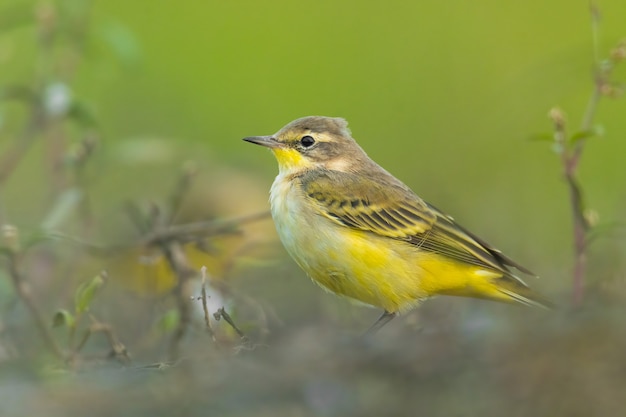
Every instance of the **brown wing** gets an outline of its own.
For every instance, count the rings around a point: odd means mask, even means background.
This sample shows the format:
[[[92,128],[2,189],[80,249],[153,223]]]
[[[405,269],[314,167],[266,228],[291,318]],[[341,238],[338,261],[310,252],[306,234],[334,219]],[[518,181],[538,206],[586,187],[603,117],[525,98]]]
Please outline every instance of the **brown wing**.
[[[366,176],[337,171],[315,170],[305,174],[301,178],[304,194],[313,200],[321,215],[325,216],[343,226],[371,232],[379,235],[406,241],[425,250],[435,252],[461,262],[504,272],[510,275],[507,267],[512,266],[526,273],[533,274],[514,262],[500,252],[461,227],[453,219],[422,200],[403,184],[389,176]]]

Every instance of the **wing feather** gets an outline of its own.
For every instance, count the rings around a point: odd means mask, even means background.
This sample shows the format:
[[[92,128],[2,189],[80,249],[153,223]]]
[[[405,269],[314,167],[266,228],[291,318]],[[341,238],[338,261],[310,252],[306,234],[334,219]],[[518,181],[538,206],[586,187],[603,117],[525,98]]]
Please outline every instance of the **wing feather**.
[[[382,178],[362,174],[358,175],[345,172],[325,170],[314,170],[306,173],[300,179],[305,195],[310,198],[321,214],[343,226],[371,232],[375,234],[405,241],[427,251],[431,251],[468,264],[498,270],[516,278],[507,268],[514,267],[525,273],[533,274],[460,226],[450,217],[422,200],[403,184],[391,176]]]

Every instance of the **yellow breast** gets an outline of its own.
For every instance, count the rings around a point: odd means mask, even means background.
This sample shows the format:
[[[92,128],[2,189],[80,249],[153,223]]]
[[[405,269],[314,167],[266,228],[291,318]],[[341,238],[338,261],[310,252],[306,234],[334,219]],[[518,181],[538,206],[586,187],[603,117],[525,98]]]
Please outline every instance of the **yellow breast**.
[[[418,258],[424,256],[421,252],[402,242],[338,225],[327,218],[318,214],[313,203],[305,198],[297,181],[290,181],[288,175],[281,174],[276,179],[271,189],[271,200],[272,213],[280,239],[288,252],[300,267],[317,283],[331,292],[391,311],[397,311],[412,306],[421,299],[428,297],[428,293],[422,290],[419,284],[421,275]]]

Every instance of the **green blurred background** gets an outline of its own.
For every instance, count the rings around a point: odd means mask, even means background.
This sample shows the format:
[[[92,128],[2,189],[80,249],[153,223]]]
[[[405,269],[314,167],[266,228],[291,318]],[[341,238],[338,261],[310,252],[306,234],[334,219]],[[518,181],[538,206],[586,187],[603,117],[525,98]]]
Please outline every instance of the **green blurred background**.
[[[566,111],[569,132],[578,130],[593,87],[594,40],[588,2],[416,1],[190,1],[0,1],[0,6],[0,88],[6,91],[19,84],[43,91],[55,85],[85,112],[77,124],[63,122],[38,136],[15,170],[0,186],[2,223],[15,225],[24,234],[38,229],[73,182],[54,159],[95,131],[100,141],[83,174],[90,203],[89,234],[71,211],[55,222],[55,230],[98,242],[123,243],[134,235],[123,204],[130,199],[144,207],[162,202],[176,185],[181,168],[192,161],[198,172],[177,222],[186,222],[251,214],[268,208],[267,194],[277,168],[270,154],[241,141],[241,137],[273,133],[291,120],[310,114],[345,117],[353,134],[370,156],[432,203],[542,277],[530,283],[561,306],[552,314],[473,300],[440,298],[388,326],[373,343],[350,341],[376,317],[377,312],[351,306],[316,289],[292,263],[277,242],[270,219],[260,222],[252,233],[243,225],[244,243],[225,243],[215,256],[231,291],[255,298],[267,311],[269,333],[260,348],[237,354],[216,347],[198,330],[186,340],[187,365],[167,372],[163,380],[148,372],[89,371],[78,376],[43,372],[47,358],[35,335],[20,335],[32,324],[7,283],[0,288],[4,309],[3,335],[23,356],[4,346],[0,408],[8,415],[46,411],[48,415],[105,415],[119,409],[128,415],[190,415],[211,409],[217,415],[520,415],[623,415],[625,324],[626,274],[624,226],[612,228],[591,246],[585,303],[575,311],[571,309],[572,228],[568,194],[552,144],[529,139],[552,131],[548,110],[557,105]],[[588,141],[579,169],[586,202],[601,226],[622,222],[626,214],[626,100],[602,98],[595,121],[606,134]],[[120,334],[137,364],[163,359],[163,338],[134,340],[166,307],[137,307],[131,266],[123,266],[97,309]],[[75,283],[113,265],[53,243],[26,265],[30,281],[46,295],[41,302],[45,314],[70,301]],[[626,2],[615,0],[599,1],[598,53],[604,58],[626,34]],[[18,101],[0,102],[0,155],[9,153],[27,123],[27,112]],[[255,333],[255,313],[242,307],[239,317]],[[42,48],[41,33],[51,24],[53,47]],[[614,79],[626,80],[624,64],[615,70]]]

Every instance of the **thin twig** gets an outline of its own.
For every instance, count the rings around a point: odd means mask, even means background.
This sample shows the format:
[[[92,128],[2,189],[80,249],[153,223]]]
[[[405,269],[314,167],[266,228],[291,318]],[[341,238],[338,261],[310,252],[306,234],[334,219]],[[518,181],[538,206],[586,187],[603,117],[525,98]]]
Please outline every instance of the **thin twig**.
[[[585,217],[582,193],[576,177],[577,170],[586,140],[578,140],[570,152],[564,153],[566,159],[564,167],[565,175],[568,184],[572,211],[574,244],[573,288],[572,299],[574,306],[578,306],[582,303],[584,295],[584,284],[588,261],[587,248],[587,235],[589,231],[589,225]],[[599,103],[603,95],[603,88],[608,84],[611,68],[602,67],[599,56],[599,34],[600,12],[595,1],[590,1],[590,7],[592,26],[593,50],[594,62],[593,89],[587,104],[581,123],[580,132],[587,132],[591,131]]]
[[[184,199],[192,184],[193,179],[197,173],[197,166],[191,161],[184,164],[179,177],[177,186],[174,187],[170,196],[168,205],[169,211],[167,218],[166,224],[172,224],[181,208],[184,201]]]
[[[207,237],[230,233],[234,233],[234,229],[238,226],[243,224],[250,223],[270,217],[270,211],[259,212],[223,220],[213,220],[183,224],[181,225],[173,225],[147,234],[142,239],[142,243],[147,245],[159,242],[173,239],[177,240],[184,236],[198,236]]]
[[[238,233],[234,230],[236,226],[264,219],[270,216],[269,210],[263,212],[222,220],[214,220],[170,226],[154,232],[147,232],[146,236],[128,244],[124,243],[112,245],[106,245],[87,241],[76,236],[68,235],[55,231],[46,231],[40,235],[34,235],[38,241],[57,240],[84,247],[90,254],[104,256],[124,252],[133,247],[156,245],[160,243],[172,240],[184,243],[201,237],[205,238],[227,234]],[[126,206],[127,213],[140,232],[149,226],[144,220],[143,215],[136,205],[129,203]],[[192,240],[192,235],[196,236]]]
[[[573,290],[572,297],[574,306],[578,306],[582,301],[584,293],[584,279],[587,261],[586,246],[586,237],[588,226],[584,216],[584,206],[581,188],[576,177],[578,164],[583,149],[582,144],[583,140],[579,141],[573,149],[569,144],[565,125],[565,117],[561,109],[553,108],[549,114],[554,126],[554,132],[555,142],[561,157],[564,178],[568,186],[568,190],[572,215],[573,238],[574,252],[573,281]]]
[[[594,61],[593,88],[581,121],[580,132],[584,136],[573,143],[568,138],[565,127],[565,118],[561,109],[552,109],[549,113],[554,125],[555,142],[562,161],[563,174],[568,186],[572,218],[574,255],[572,301],[575,307],[582,303],[584,295],[584,284],[587,267],[590,224],[585,217],[585,209],[582,190],[577,178],[578,169],[583,151],[588,137],[593,136],[593,125],[599,102],[604,95],[610,95],[614,93],[610,78],[614,66],[626,56],[626,48],[622,42],[612,53],[611,58],[605,63],[600,62],[598,48],[600,14],[596,1],[590,1],[591,24],[593,43],[593,57]]]
[[[217,310],[217,312],[213,314],[216,320],[220,320],[222,318],[233,328],[238,335],[242,341],[247,342],[248,340],[247,336],[242,332],[234,322],[230,315],[226,312],[224,307],[222,307]]]
[[[216,340],[215,334],[210,321],[209,312],[207,303],[206,282],[207,274],[207,270],[206,266],[202,266],[201,271],[201,298],[204,315],[205,324],[205,328],[208,334],[209,334],[213,341],[217,341]]]
[[[83,333],[83,336],[72,352],[72,358],[75,359],[94,333],[103,333],[109,343],[111,350],[104,356],[110,358],[114,358],[123,363],[130,363],[130,357],[124,344],[121,343],[117,337],[112,327],[108,324],[100,322],[94,318],[96,317],[90,316],[92,323]]]
[[[91,317],[92,323],[90,327],[91,332],[94,333],[99,332],[104,334],[108,341],[111,349],[109,356],[114,358],[118,360],[123,363],[127,363],[130,362],[130,357],[126,348],[124,344],[120,342],[113,329],[109,324],[102,323],[97,320],[92,316]]]
[[[147,233],[150,227],[148,220],[139,207],[134,201],[127,201],[124,205],[124,209],[130,220],[138,231],[141,233]]]
[[[576,174],[579,160],[582,153],[582,146],[583,140],[579,141],[573,150],[569,146],[565,123],[565,117],[561,109],[555,108],[550,111],[550,117],[554,124],[555,140],[560,152],[563,169],[563,174],[568,186],[573,223],[574,258],[573,277],[573,304],[577,306],[582,302],[584,291],[584,278],[587,260],[586,249],[586,234],[588,226],[584,216],[584,207],[581,189],[576,178]],[[587,113],[591,115],[595,112],[595,95],[593,95]]]
[[[49,350],[60,360],[65,360],[66,356],[63,351],[54,338],[51,332],[48,324],[35,301],[26,286],[24,278],[19,270],[18,263],[18,253],[12,253],[7,256],[8,266],[8,270],[15,291],[17,295],[27,308],[35,322],[41,336]]]
[[[166,258],[168,263],[178,279],[178,283],[175,289],[175,293],[177,302],[177,306],[180,316],[179,322],[170,342],[169,351],[170,360],[177,360],[180,356],[180,346],[191,322],[191,307],[190,303],[191,295],[191,278],[197,273],[190,268],[182,248],[180,244],[176,242],[165,242],[160,245],[161,250]]]
[[[580,189],[574,178],[568,178],[570,193],[571,204],[573,213],[574,247],[575,257],[573,271],[573,289],[572,300],[574,305],[577,306],[581,304],[584,296],[584,284],[587,265],[586,235],[588,227],[583,212],[581,202],[582,199]]]

